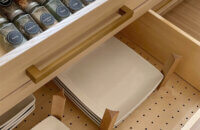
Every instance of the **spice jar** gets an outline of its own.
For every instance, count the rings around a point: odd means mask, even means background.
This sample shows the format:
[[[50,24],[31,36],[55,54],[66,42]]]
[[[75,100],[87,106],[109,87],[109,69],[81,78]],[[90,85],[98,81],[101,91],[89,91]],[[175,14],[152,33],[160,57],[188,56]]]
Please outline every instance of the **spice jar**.
[[[9,18],[9,20],[13,21],[17,28],[29,39],[30,39],[36,36],[42,32],[41,28],[38,25],[29,14],[25,14],[25,12],[24,12],[13,2],[10,6],[6,7],[2,7],[1,9],[4,14]]]
[[[0,38],[1,44],[4,48],[4,49],[8,51],[19,46],[20,45],[26,42],[26,41],[25,37],[21,34],[15,26],[14,24],[8,22],[7,18],[6,20],[1,14],[0,16]]]
[[[41,26],[43,30],[45,30],[51,27],[57,23],[57,21],[54,17],[44,6],[40,6],[37,2],[30,0],[16,0],[16,3],[23,9],[27,12],[30,13],[30,14],[40,26]]]
[[[82,2],[86,5],[87,5],[95,1],[96,0],[82,0]]]
[[[25,14],[20,16],[14,21],[15,24],[24,35],[29,39],[30,39],[36,36],[42,32],[41,28],[39,26],[33,19],[29,14]]]
[[[71,13],[69,9],[59,0],[37,0],[40,4],[44,5],[49,11],[50,12],[51,12],[58,21],[60,21],[64,19],[69,16],[70,16]]]
[[[84,7],[83,3],[79,0],[62,0],[63,3],[68,6],[72,13],[73,11],[73,13],[83,8]]]

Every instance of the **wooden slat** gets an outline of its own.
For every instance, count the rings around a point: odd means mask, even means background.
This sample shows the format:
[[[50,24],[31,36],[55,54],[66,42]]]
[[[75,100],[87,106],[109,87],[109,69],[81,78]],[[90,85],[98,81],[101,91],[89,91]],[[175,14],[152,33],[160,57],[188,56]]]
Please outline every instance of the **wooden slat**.
[[[191,37],[181,30],[168,21],[157,14],[153,11],[151,10],[139,19],[122,31],[123,36],[124,35],[131,40],[135,42],[141,47],[149,53],[155,57],[162,63],[164,63],[167,59],[171,53],[175,53],[179,55],[183,56],[183,59],[178,67],[176,71],[178,75],[179,75],[184,79],[200,90],[200,66],[200,59],[199,61],[200,55],[200,42]]]
[[[174,54],[171,54],[167,61],[165,62],[164,66],[161,71],[163,73],[164,77],[164,78],[160,84],[157,88],[158,91],[162,86],[164,86],[166,83],[171,77],[175,71],[175,70],[179,64],[182,57],[178,55]]]
[[[61,91],[57,94],[53,95],[52,104],[51,111],[51,115],[56,117],[57,118],[62,121],[64,115],[65,105],[66,99],[64,95],[64,91],[63,90]]]
[[[174,54],[172,54],[172,56],[171,54],[169,58],[164,65],[163,70],[162,68],[162,72],[164,75],[165,76],[161,84],[159,85],[162,86],[170,79],[170,78],[175,71],[176,68],[179,64],[182,57],[178,55]]]
[[[120,111],[112,111],[108,109],[106,109],[104,115],[100,126],[100,130],[112,130],[112,128],[113,128],[118,116],[119,112]]]

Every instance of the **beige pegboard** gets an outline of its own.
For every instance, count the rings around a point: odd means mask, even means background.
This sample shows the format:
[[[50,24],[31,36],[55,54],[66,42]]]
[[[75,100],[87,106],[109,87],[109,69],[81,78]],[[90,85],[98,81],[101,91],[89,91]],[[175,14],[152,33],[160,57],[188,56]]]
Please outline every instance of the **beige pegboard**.
[[[200,106],[200,93],[186,82],[178,76],[174,74],[164,87],[163,87],[158,91],[154,91],[148,99],[141,105],[125,120],[117,127],[114,129],[119,130],[179,130],[191,117],[197,110]],[[53,82],[50,82],[43,87],[34,94],[37,98],[36,105],[36,110],[15,129],[18,130],[27,130],[31,128],[50,114],[51,103],[52,99],[52,95],[57,93],[59,90]],[[86,116],[67,98],[64,119],[64,123],[73,130],[95,130],[99,128]],[[121,40],[132,48],[160,70],[162,65],[155,59],[149,55],[136,45],[121,36],[116,36]]]

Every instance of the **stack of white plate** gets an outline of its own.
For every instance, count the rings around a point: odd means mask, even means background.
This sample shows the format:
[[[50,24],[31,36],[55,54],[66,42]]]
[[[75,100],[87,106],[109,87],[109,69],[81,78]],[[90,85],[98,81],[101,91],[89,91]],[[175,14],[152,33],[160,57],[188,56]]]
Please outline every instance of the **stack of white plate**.
[[[15,106],[10,110],[1,116],[0,117],[0,130],[11,130],[13,129],[29,115],[35,108],[35,97],[32,95],[28,97]]]
[[[80,109],[98,125],[99,125],[103,117],[104,112],[106,108],[114,110],[120,111],[118,118],[115,124],[116,126],[123,120],[141,104],[156,88],[159,84],[163,78],[161,72],[139,55],[130,48],[116,38],[112,38],[103,44],[62,73],[55,79],[55,81],[59,87],[64,88],[66,94]]]

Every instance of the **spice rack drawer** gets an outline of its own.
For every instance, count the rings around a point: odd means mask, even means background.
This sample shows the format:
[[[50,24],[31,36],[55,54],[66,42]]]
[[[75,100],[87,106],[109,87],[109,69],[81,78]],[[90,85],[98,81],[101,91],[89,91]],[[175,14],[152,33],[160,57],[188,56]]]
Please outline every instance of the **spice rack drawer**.
[[[96,0],[96,1],[85,7],[79,11],[73,14],[69,17],[53,26],[53,27],[40,34],[36,37],[28,41],[24,44],[9,52],[5,52],[0,46],[0,101],[7,97],[10,94],[17,90],[22,86],[29,82],[30,78],[26,74],[26,69],[32,65],[36,65],[40,69],[48,64],[52,59],[57,58],[60,53],[64,53],[72,47],[75,42],[75,40],[81,37],[87,37],[87,33],[93,28],[97,26],[100,22],[104,21],[117,12],[124,4],[124,0]],[[65,49],[60,52],[61,48],[65,48]],[[1,106],[0,109],[1,112]]]
[[[46,35],[41,35],[31,40],[31,41],[35,42],[39,40],[43,41],[41,42],[10,61],[10,62],[3,65],[4,69],[3,71],[13,73],[15,77],[12,77],[12,79],[8,79],[8,74],[4,78],[4,82],[0,82],[0,90],[2,90],[0,93],[0,106],[5,106],[0,108],[0,115],[12,107],[26,97],[34,92],[46,83],[52,79],[83,56],[91,51],[99,45],[107,40],[120,31],[139,17],[143,15],[147,11],[161,0],[150,0],[140,5],[140,7],[136,10],[129,8],[127,13],[125,10],[118,11],[124,4],[125,0],[120,0],[116,2],[115,0],[105,0],[105,2],[99,1],[99,3],[104,3],[101,6],[93,10],[88,14],[85,15],[68,26],[63,26],[64,22],[69,22],[73,19],[63,21],[54,27],[44,32],[47,35],[51,35],[47,33],[52,33],[52,31],[57,30],[55,34],[53,34],[49,37],[44,36]],[[85,41],[93,43],[95,44],[88,48],[87,49],[88,45],[84,45],[83,47],[85,51],[81,53],[74,57],[74,53],[72,57],[68,55],[73,49],[73,52],[79,52],[80,48],[73,48],[78,46]],[[68,53],[67,60],[71,59],[69,62],[62,63],[61,62],[64,54],[66,59],[66,53]],[[103,29],[104,33],[100,34],[98,32]],[[129,14],[134,12],[133,17]],[[28,47],[33,43],[29,43]],[[0,68],[0,75],[1,73],[1,66]],[[79,12],[79,16],[82,11]],[[0,62],[1,64],[1,57]],[[12,67],[15,66],[15,68]]]

